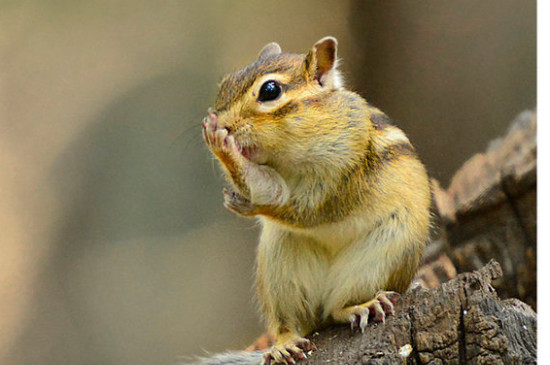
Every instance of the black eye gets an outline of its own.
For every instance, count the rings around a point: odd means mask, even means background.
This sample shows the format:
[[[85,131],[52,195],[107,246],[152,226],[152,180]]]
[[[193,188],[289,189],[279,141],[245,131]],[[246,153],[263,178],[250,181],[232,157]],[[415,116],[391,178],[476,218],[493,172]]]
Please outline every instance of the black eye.
[[[269,80],[264,83],[261,87],[259,92],[258,101],[262,102],[275,100],[279,97],[282,91],[281,86],[277,82],[273,80]]]

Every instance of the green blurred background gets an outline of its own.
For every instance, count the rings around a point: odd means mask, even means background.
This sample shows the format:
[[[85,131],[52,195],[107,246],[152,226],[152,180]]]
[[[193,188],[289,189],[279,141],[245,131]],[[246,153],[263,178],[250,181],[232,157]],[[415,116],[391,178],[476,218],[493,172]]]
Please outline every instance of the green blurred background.
[[[0,282],[0,364],[169,364],[179,355],[199,355],[248,345],[262,330],[254,305],[252,286],[257,227],[254,221],[237,218],[222,208],[222,178],[201,139],[200,120],[213,99],[222,74],[251,62],[264,44],[277,40],[286,51],[305,52],[322,36],[336,35],[347,85],[384,110],[408,133],[431,172],[445,186],[456,169],[473,153],[484,150],[488,141],[504,133],[510,121],[523,109],[536,107],[536,4],[535,0],[301,1],[221,1],[131,0],[107,1],[0,0],[0,227],[1,231]]]

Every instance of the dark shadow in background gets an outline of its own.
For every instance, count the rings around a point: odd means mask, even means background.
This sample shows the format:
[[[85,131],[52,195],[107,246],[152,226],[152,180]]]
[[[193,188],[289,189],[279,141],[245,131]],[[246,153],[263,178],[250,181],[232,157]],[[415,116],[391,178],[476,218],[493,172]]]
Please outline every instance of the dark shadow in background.
[[[407,132],[432,175],[446,186],[453,174],[470,155],[484,150],[490,140],[504,134],[512,120],[522,111],[536,107],[536,1],[497,0],[425,1],[368,1],[354,0],[351,18],[351,33],[357,50],[347,50],[352,58],[344,63],[351,69],[350,83],[372,103],[384,111]]]

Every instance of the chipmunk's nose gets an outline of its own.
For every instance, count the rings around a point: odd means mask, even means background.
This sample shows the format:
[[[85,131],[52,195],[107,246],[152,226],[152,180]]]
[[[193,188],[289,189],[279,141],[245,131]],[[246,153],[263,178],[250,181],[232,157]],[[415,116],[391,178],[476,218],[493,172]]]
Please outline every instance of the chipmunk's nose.
[[[234,122],[231,118],[232,114],[225,111],[218,113],[214,108],[210,107],[207,112],[210,119],[215,121],[218,129],[226,129],[230,133],[234,132],[235,128]]]

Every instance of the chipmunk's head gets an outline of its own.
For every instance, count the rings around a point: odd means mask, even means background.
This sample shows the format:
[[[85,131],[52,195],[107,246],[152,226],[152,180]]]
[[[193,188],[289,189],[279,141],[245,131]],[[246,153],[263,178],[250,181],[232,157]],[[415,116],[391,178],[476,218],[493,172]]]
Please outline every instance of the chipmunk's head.
[[[314,44],[307,54],[282,53],[279,45],[272,42],[263,48],[253,63],[224,77],[220,84],[214,111],[218,118],[220,128],[226,128],[234,137],[244,156],[257,163],[270,165],[274,167],[291,164],[308,164],[315,157],[322,156],[327,150],[338,148],[337,144],[346,143],[342,135],[330,131],[338,127],[341,113],[350,114],[342,108],[345,102],[333,96],[342,90],[342,79],[337,67],[337,40],[332,37],[325,37]],[[338,137],[336,142],[334,136]]]

